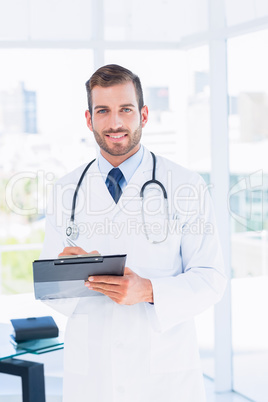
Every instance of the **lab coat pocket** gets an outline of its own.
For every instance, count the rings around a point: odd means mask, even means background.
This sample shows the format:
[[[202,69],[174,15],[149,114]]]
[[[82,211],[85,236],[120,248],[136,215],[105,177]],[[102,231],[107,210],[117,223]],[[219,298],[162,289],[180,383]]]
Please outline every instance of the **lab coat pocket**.
[[[164,227],[166,224],[166,232],[161,232],[158,239],[151,239],[157,241],[154,243],[146,243],[146,254],[148,261],[147,265],[153,268],[155,273],[157,270],[159,275],[160,274],[164,276],[174,273],[174,268],[177,268],[180,260],[180,256],[181,234],[174,221],[169,221],[168,225],[164,220],[160,227]],[[165,237],[166,235],[166,240],[162,241]]]
[[[194,324],[190,321],[188,321],[164,332],[157,332],[152,330],[151,343],[151,350],[150,369],[152,373],[165,373],[200,368],[200,361],[198,348]]]
[[[88,370],[88,355],[89,351],[88,346],[88,316],[85,314],[73,314],[69,319],[67,324],[65,337],[64,366],[66,371],[78,374],[85,374]]]

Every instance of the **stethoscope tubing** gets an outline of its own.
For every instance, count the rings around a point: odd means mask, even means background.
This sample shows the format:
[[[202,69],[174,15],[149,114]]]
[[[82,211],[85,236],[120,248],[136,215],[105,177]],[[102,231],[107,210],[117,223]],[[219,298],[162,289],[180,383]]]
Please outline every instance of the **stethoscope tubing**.
[[[77,228],[74,222],[75,218],[75,212],[77,196],[81,185],[84,178],[90,166],[94,163],[96,159],[93,159],[84,169],[78,182],[75,190],[72,202],[72,208],[71,212],[70,223],[66,230],[66,235],[68,239],[76,240],[78,236],[78,226]],[[159,181],[155,179],[156,163],[156,159],[155,155],[152,151],[151,153],[153,161],[152,179],[144,183],[140,191],[140,196],[142,200],[143,200],[146,187],[151,184],[156,184],[161,188],[165,201],[166,211],[168,217],[167,194],[166,190],[163,184]],[[161,241],[150,241],[148,234],[145,229],[146,239],[152,243],[159,243],[165,241],[167,237],[168,233],[166,231],[165,238]],[[143,222],[145,222],[143,203],[142,204],[142,214]]]
[[[81,176],[77,184],[73,198],[72,204],[72,208],[70,220],[72,222],[74,222],[75,215],[76,201],[78,193],[79,190],[83,180],[86,173],[90,167],[94,162],[97,159],[93,159],[85,168],[81,175]]]

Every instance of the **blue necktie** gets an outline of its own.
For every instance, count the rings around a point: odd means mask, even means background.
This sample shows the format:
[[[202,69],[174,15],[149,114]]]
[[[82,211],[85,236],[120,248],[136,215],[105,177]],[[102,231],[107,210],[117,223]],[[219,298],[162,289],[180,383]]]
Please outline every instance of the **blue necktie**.
[[[119,185],[119,183],[123,176],[123,174],[119,168],[113,168],[108,174],[106,181],[106,185],[109,191],[115,202],[116,203],[117,203],[122,193],[122,191]]]

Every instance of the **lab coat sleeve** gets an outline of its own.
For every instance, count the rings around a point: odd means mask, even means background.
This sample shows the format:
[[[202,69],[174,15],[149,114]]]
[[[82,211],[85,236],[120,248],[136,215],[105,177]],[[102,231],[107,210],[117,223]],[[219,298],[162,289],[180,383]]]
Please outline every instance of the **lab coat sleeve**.
[[[223,295],[227,282],[220,245],[218,237],[213,207],[209,193],[207,191],[204,201],[202,213],[198,212],[186,219],[182,229],[181,244],[180,250],[182,265],[182,272],[174,276],[157,278],[151,279],[154,297],[154,305],[148,305],[147,308],[150,320],[155,330],[164,331],[192,318],[220,300]],[[200,210],[200,205],[196,205],[189,203],[189,210],[194,211],[195,209]],[[202,223],[201,227],[197,231],[196,228]]]
[[[65,246],[62,235],[60,227],[56,225],[57,214],[56,213],[56,204],[51,196],[48,204],[46,217],[45,238],[43,248],[39,259],[56,259]],[[73,313],[79,301],[79,298],[65,298],[61,299],[47,300],[42,300],[46,305],[50,307],[64,315],[69,316]]]

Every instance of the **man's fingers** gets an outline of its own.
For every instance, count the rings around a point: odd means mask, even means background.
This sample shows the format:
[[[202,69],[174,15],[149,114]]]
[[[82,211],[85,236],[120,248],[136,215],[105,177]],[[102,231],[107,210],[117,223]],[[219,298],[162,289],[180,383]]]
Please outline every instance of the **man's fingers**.
[[[89,282],[107,283],[119,285],[125,280],[125,278],[121,276],[104,275],[98,276],[92,276],[88,277]],[[133,271],[131,270],[127,267],[125,267],[124,275],[128,275],[133,274]]]
[[[59,258],[61,256],[70,255],[74,255],[87,254],[87,252],[81,248],[79,247],[65,247],[62,253],[59,254]]]
[[[103,294],[107,296],[117,303],[122,303],[123,298],[120,292],[117,292],[113,291],[98,287],[94,288],[90,288],[88,289],[93,290]],[[87,286],[87,283],[84,284]]]
[[[134,272],[130,269],[131,268],[125,267],[124,274],[124,275],[128,275]]]
[[[90,289],[95,290],[101,292],[111,292],[115,294],[120,293],[121,293],[120,288],[119,286],[113,285],[113,286],[105,284],[98,284],[93,286],[86,282],[85,285],[86,286]]]
[[[93,254],[102,255],[96,250],[94,250],[89,253],[89,254]]]
[[[106,283],[108,284],[119,285],[122,283],[122,279],[123,277],[107,275],[102,275],[100,276],[92,276],[88,277],[88,281],[90,282],[97,283],[101,283],[105,284]]]
[[[69,255],[74,255],[95,254],[100,255],[100,253],[96,250],[92,251],[89,253],[88,253],[83,249],[80,247],[65,247],[63,251],[63,252],[58,255],[59,257]]]

